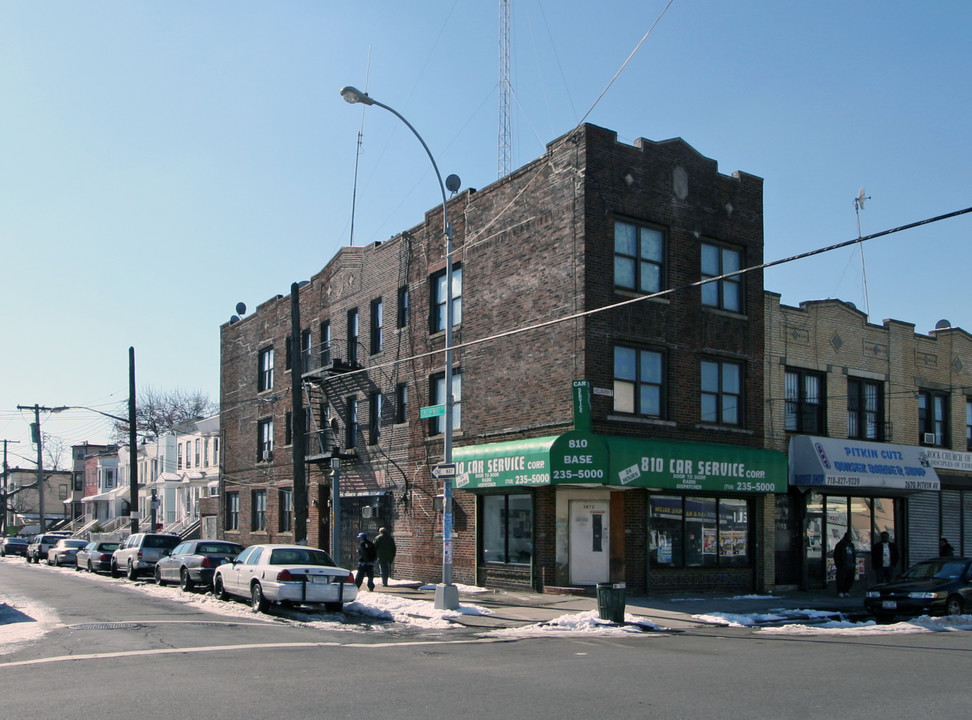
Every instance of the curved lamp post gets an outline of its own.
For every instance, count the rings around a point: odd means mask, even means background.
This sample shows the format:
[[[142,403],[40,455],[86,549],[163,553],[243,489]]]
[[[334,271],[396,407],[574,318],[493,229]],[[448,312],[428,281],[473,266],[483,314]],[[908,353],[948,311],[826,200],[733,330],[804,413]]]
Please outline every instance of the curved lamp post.
[[[339,91],[343,99],[351,104],[375,105],[389,111],[405,124],[419,141],[429,157],[436,175],[442,197],[443,231],[446,243],[446,308],[444,393],[445,398],[443,463],[449,466],[452,462],[453,417],[454,399],[452,387],[453,333],[453,271],[452,264],[453,242],[452,229],[448,219],[446,188],[436,162],[425,141],[408,120],[393,108],[374,99],[367,94],[351,86],[346,86]],[[452,583],[452,487],[450,478],[444,480],[443,515],[443,572],[442,583],[436,586],[435,605],[436,609],[455,609],[459,606],[457,589]],[[449,189],[455,191],[459,186],[459,178],[451,174],[447,179]]]

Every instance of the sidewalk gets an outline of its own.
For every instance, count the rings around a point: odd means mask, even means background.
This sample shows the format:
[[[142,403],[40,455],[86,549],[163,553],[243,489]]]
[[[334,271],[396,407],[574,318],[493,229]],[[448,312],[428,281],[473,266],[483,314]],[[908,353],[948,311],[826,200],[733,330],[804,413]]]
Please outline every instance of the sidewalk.
[[[779,611],[786,611],[787,621],[803,618],[805,622],[822,622],[821,613],[829,613],[844,619],[864,620],[863,597],[839,598],[824,591],[808,592],[796,590],[772,595],[735,595],[711,594],[643,596],[626,596],[624,613],[644,619],[657,626],[677,630],[723,624],[692,617],[719,613],[746,616],[767,616],[761,624],[779,624]],[[528,591],[496,590],[465,592],[460,585],[460,606],[471,605],[490,610],[488,615],[463,614],[452,620],[467,627],[487,630],[518,627],[547,622],[564,615],[598,610],[597,598],[587,596],[537,593]],[[407,599],[434,601],[435,589],[423,589],[410,584],[377,587],[376,592],[392,593]]]

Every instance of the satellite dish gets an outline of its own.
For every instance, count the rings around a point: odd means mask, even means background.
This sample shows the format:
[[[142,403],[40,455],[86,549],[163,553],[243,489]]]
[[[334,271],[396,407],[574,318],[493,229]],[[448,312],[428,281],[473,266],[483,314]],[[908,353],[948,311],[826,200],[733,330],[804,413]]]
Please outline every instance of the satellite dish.
[[[244,315],[246,312],[246,305],[242,302],[238,302],[235,309],[238,315]]]
[[[946,319],[941,319],[935,324],[935,329],[939,330],[943,329],[947,329],[951,327],[950,321]]]
[[[451,174],[446,178],[445,183],[446,187],[450,192],[455,193],[458,191],[461,186],[461,181],[459,177],[455,174]]]
[[[232,315],[229,322],[232,324],[236,323],[240,321],[240,317],[236,315]]]

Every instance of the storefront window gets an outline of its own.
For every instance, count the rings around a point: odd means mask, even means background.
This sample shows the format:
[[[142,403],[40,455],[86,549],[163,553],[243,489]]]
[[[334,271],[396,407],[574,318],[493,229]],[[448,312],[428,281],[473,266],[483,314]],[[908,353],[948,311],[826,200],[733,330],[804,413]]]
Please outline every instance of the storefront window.
[[[750,565],[749,542],[749,504],[747,500],[653,495],[649,500],[649,540],[650,564],[652,568],[675,567],[745,567]]]
[[[533,539],[532,534],[533,518],[532,497],[528,494],[513,494],[509,495],[486,495],[481,498],[481,519],[483,561],[513,564],[531,564],[533,549]]]

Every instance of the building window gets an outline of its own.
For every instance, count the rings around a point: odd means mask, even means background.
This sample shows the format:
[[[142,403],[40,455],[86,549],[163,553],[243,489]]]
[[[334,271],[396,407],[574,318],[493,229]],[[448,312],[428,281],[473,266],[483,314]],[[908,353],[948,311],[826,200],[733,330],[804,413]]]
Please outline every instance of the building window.
[[[274,351],[272,347],[260,351],[259,358],[258,391],[261,392],[272,389],[274,380],[273,375]]]
[[[484,562],[530,565],[533,557],[533,508],[532,499],[529,494],[506,494],[504,495],[486,495],[481,497],[481,506],[482,558]]]
[[[321,331],[321,363],[322,367],[328,367],[331,363],[331,329],[330,322],[323,322],[320,327]]]
[[[225,495],[226,508],[225,517],[225,530],[239,530],[239,521],[240,503],[239,492],[227,492]]]
[[[271,461],[273,457],[273,422],[272,417],[258,421],[258,452],[257,461],[267,462]]]
[[[383,304],[381,298],[372,300],[370,310],[370,319],[371,325],[370,336],[371,354],[376,354],[382,351],[383,343],[383,337],[382,333],[383,321]]]
[[[430,332],[438,332],[446,330],[446,322],[448,291],[446,284],[446,270],[433,274],[430,283],[432,291],[431,304],[432,311]],[[454,265],[452,269],[452,297],[453,327],[462,323],[462,266]]]
[[[115,487],[115,468],[105,468],[104,473],[104,478],[103,489],[111,489]]]
[[[661,290],[664,278],[665,235],[659,229],[618,221],[615,225],[614,266],[614,283],[616,287],[637,292],[654,293]]]
[[[742,274],[705,283],[701,287],[703,305],[733,312],[742,312]],[[740,270],[742,266],[742,255],[740,251],[725,246],[703,243],[701,247],[701,279],[704,280]]]
[[[662,418],[664,410],[664,376],[663,353],[618,346],[614,350],[614,411],[622,413]]]
[[[181,443],[177,443],[177,470],[181,470],[183,467],[183,447]]]
[[[219,466],[219,438],[214,436],[213,441],[213,466]]]
[[[278,528],[279,532],[291,532],[293,529],[293,496],[292,489],[281,489],[278,491],[279,505],[279,521]]]
[[[356,447],[356,441],[358,430],[358,400],[353,397],[348,397],[346,401],[347,409],[346,438],[346,442],[345,447],[349,449]]]
[[[854,439],[880,441],[884,441],[883,400],[883,383],[876,381],[857,378],[848,378],[848,437]]]
[[[921,390],[919,394],[919,444],[941,447],[945,447],[948,440],[948,397],[945,393],[926,390]]]
[[[454,370],[452,374],[452,393],[453,397],[452,422],[452,430],[461,428],[461,373]],[[443,373],[432,376],[430,384],[430,405],[444,405],[448,402],[445,393],[445,377]],[[445,414],[431,418],[429,432],[434,435],[444,433],[445,427]]]
[[[192,445],[191,441],[186,441],[185,445],[186,451],[186,469],[190,469],[192,466],[191,462],[192,454]]]
[[[403,286],[398,289],[398,301],[397,324],[397,328],[402,328],[407,327],[408,323],[409,307],[409,291],[407,286]]]
[[[749,501],[741,499],[652,495],[649,499],[648,526],[650,568],[720,567],[747,567],[751,565],[749,516],[750,512]]]
[[[201,446],[201,439],[196,438],[194,443],[195,447],[194,455],[195,459],[194,466],[198,468],[200,465],[201,452],[200,454]]]
[[[399,424],[407,422],[407,414],[408,388],[406,383],[399,383],[396,387],[396,395],[395,422]]]
[[[79,492],[83,492],[84,486],[83,480],[84,476],[82,472],[76,472],[73,476],[73,487],[74,491]]]
[[[353,309],[348,311],[347,316],[347,329],[348,333],[347,342],[347,350],[348,362],[353,364],[358,362],[359,317],[358,310]]]
[[[967,450],[972,452],[972,400],[966,398],[966,428]]]
[[[739,364],[719,361],[701,361],[701,422],[731,425],[741,425],[741,405],[742,369]]]
[[[380,434],[381,416],[383,400],[380,392],[372,392],[369,397],[369,444],[373,445],[378,443]]]
[[[266,531],[267,490],[252,490],[251,501],[251,531]]]
[[[285,439],[284,446],[291,446],[293,442],[293,413],[289,411],[285,413]]]
[[[204,467],[210,467],[210,439],[205,437],[204,442],[204,450],[203,457]]]
[[[785,374],[785,431],[819,435],[824,434],[825,402],[824,377],[819,373],[799,369],[788,369]]]

